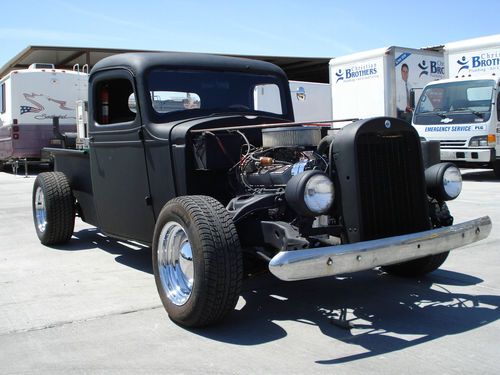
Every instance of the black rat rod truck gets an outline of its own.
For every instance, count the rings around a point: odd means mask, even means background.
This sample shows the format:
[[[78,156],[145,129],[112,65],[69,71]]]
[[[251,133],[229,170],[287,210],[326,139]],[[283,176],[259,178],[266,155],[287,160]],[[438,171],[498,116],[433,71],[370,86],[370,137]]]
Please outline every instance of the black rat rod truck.
[[[73,235],[75,215],[114,238],[136,241],[151,246],[154,274],[159,295],[171,319],[185,326],[203,326],[219,321],[234,308],[239,296],[243,275],[243,261],[253,256],[266,260],[271,273],[283,280],[301,280],[365,270],[380,266],[388,273],[403,276],[421,275],[437,269],[445,260],[449,251],[487,237],[492,227],[488,216],[455,225],[444,201],[457,198],[461,190],[461,173],[452,163],[430,163],[430,149],[421,146],[417,132],[405,122],[391,118],[375,118],[353,122],[332,136],[319,124],[295,124],[287,77],[280,68],[265,62],[208,55],[165,53],[116,55],[102,60],[91,71],[89,84],[88,125],[79,136],[76,149],[45,149],[55,157],[55,172],[42,173],[35,180],[33,192],[33,214],[37,235],[44,245],[67,243]]]

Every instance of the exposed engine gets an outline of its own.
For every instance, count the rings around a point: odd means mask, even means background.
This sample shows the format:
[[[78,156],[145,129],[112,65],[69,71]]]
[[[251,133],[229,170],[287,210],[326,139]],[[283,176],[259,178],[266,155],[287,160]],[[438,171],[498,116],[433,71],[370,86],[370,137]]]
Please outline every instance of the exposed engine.
[[[249,191],[255,191],[261,189],[277,189],[284,188],[289,180],[294,176],[308,170],[326,171],[329,163],[319,154],[315,150],[321,139],[320,129],[315,127],[295,127],[293,128],[284,128],[268,129],[263,131],[263,147],[252,149],[251,145],[247,145],[246,153],[242,155],[237,167],[237,178],[243,188]]]

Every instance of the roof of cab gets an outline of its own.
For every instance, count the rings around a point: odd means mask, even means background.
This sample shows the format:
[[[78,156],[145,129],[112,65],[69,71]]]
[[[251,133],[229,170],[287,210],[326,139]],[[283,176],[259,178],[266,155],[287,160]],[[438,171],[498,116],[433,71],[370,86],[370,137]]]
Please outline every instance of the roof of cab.
[[[127,53],[114,55],[101,60],[91,69],[91,75],[99,71],[114,68],[125,68],[131,71],[135,75],[139,75],[143,72],[153,67],[158,67],[176,69],[180,68],[189,69],[224,70],[252,72],[255,73],[270,73],[286,77],[284,71],[279,67],[271,63],[262,61],[249,59],[206,54],[190,53],[164,52],[146,52],[144,53]]]

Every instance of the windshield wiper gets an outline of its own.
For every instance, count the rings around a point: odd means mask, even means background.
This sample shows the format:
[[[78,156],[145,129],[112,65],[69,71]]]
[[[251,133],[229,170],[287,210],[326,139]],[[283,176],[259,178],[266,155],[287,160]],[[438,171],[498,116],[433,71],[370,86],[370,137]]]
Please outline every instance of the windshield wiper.
[[[418,112],[417,111],[416,115],[436,115],[442,118],[442,119],[447,118],[446,111],[445,111],[440,108],[437,108],[432,111]]]
[[[483,118],[483,113],[479,112],[480,111],[473,110],[469,108],[459,108],[455,109],[451,112],[455,112],[464,111],[469,112],[475,115],[480,118]]]

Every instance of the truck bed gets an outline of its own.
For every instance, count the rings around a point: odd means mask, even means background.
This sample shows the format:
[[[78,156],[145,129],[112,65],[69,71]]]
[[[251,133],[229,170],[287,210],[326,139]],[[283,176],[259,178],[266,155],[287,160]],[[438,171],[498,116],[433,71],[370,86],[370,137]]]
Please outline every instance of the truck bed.
[[[90,156],[87,150],[60,149],[56,148],[44,148],[43,151],[51,155],[54,160],[54,170],[65,174],[69,180],[74,196],[77,200],[79,209],[78,212],[84,222],[97,226],[98,221],[94,204],[90,165]]]

